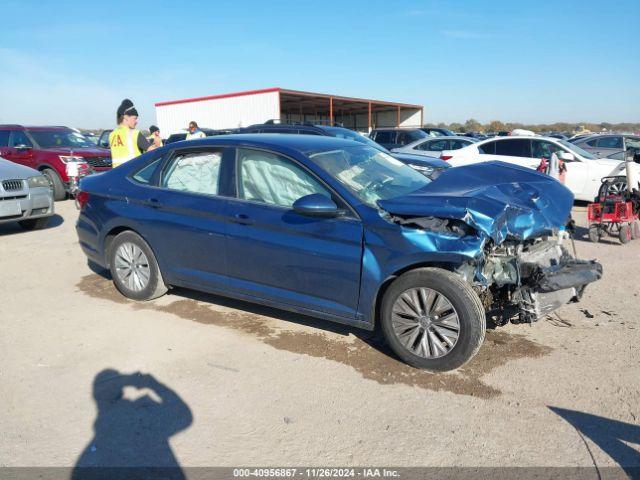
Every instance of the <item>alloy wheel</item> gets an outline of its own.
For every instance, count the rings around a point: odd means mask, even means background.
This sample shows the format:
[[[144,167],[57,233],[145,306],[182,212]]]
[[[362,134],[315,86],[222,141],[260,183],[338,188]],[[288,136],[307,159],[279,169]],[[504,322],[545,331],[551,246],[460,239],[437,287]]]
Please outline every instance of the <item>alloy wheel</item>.
[[[132,291],[139,292],[145,289],[149,284],[151,272],[150,266],[147,257],[140,247],[130,242],[125,242],[118,247],[115,254],[115,267],[118,278],[122,284]]]
[[[429,359],[442,357],[448,354],[453,349],[457,342],[460,334],[460,323],[458,314],[449,300],[441,293],[426,287],[408,289],[398,296],[392,308],[392,327],[397,338],[406,349],[415,355]]]

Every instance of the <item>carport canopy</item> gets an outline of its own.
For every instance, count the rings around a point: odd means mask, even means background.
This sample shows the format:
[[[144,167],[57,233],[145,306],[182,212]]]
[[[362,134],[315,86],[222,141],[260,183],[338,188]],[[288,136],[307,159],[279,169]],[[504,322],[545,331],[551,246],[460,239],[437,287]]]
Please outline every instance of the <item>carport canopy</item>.
[[[423,115],[423,106],[419,105],[325,94],[285,89],[279,89],[280,99],[280,117],[282,121],[296,121],[316,123],[323,123],[331,125],[340,124],[358,130],[386,127],[417,127],[422,125]]]

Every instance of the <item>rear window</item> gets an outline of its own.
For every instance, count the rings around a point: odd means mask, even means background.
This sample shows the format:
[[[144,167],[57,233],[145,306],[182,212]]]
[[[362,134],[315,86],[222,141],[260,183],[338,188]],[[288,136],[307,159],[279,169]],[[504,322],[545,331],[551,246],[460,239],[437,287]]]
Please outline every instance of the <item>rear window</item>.
[[[496,142],[496,150],[495,154],[499,155],[521,157],[530,157],[531,155],[530,140],[524,139],[511,139]]]
[[[8,146],[10,131],[6,130],[0,130],[0,147],[6,147]]]
[[[395,136],[396,132],[394,131],[377,131],[374,140],[379,143],[384,144],[390,144],[395,143]]]

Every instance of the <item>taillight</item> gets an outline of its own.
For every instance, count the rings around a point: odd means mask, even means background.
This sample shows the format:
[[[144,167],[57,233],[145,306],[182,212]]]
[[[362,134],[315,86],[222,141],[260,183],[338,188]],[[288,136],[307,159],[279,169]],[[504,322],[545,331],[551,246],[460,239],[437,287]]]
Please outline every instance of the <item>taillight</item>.
[[[450,155],[441,155],[440,158],[441,160],[446,161],[450,160],[453,157]]]
[[[88,201],[89,199],[89,193],[83,191],[79,191],[76,193],[75,200],[77,205],[80,210],[82,210]]]

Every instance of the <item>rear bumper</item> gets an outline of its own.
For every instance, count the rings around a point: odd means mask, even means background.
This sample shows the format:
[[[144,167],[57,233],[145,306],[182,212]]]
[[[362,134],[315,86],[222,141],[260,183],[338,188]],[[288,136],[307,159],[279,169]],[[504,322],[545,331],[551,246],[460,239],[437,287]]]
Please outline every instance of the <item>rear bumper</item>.
[[[37,187],[39,188],[32,188],[25,192],[16,193],[15,197],[0,197],[0,202],[10,202],[18,204],[21,213],[17,214],[0,217],[0,224],[24,220],[28,219],[45,217],[53,215],[55,212],[54,208],[53,193],[50,188]]]

